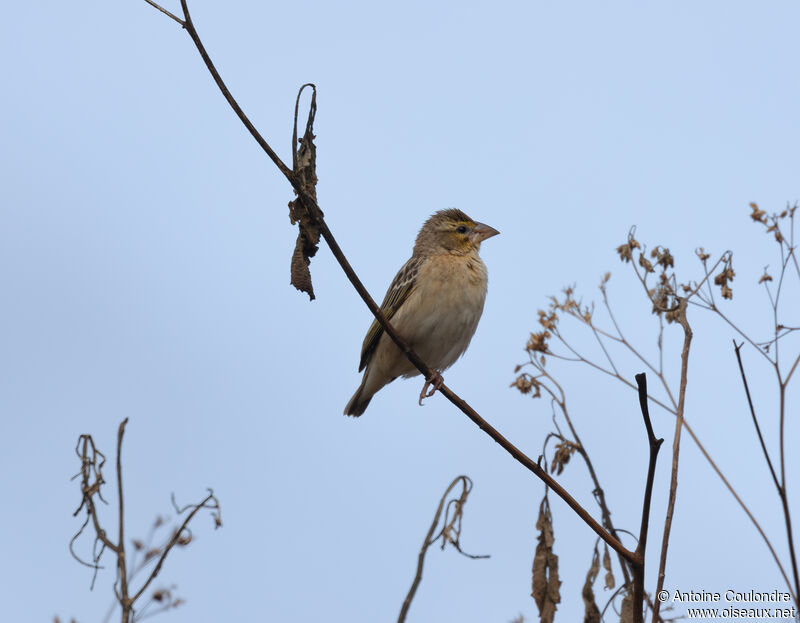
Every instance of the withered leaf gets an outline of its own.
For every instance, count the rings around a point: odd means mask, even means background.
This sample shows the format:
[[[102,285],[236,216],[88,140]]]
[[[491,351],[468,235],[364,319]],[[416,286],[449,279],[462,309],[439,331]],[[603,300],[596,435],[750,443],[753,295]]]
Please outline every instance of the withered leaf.
[[[577,448],[578,447],[567,440],[556,445],[556,450],[555,450],[551,467],[551,473],[555,472],[557,476],[561,474],[568,463]]]
[[[606,571],[605,578],[605,589],[613,589],[615,586],[615,579],[613,574],[611,560],[609,550],[607,544],[604,543],[604,551],[602,563],[603,567]]]
[[[291,283],[295,288],[308,294],[311,300],[315,299],[309,267],[310,259],[317,253],[319,240],[319,231],[305,214],[299,215],[305,211],[302,207],[300,198],[289,203],[291,224],[299,223],[299,229],[295,247],[291,260],[290,277]]]
[[[593,589],[593,585],[599,572],[600,566],[600,560],[599,553],[595,545],[591,566],[587,573],[585,582],[582,591],[582,596],[585,608],[584,623],[600,623],[600,611],[596,603]]]
[[[621,614],[620,623],[633,623],[633,600],[632,593],[628,592],[625,596],[622,602],[621,609]]]
[[[295,110],[295,118],[293,140],[293,175],[301,190],[294,191],[301,196],[289,203],[289,216],[292,224],[298,224],[298,235],[291,261],[290,275],[292,284],[299,290],[307,293],[312,301],[315,297],[309,268],[310,259],[317,253],[320,235],[318,224],[314,215],[324,216],[316,202],[316,147],[314,143],[313,124],[316,111],[316,91],[314,85],[304,85],[298,93]],[[297,119],[300,96],[306,86],[312,86],[312,98],[305,131],[302,139],[297,140]]]
[[[532,595],[537,605],[541,623],[553,623],[555,612],[560,601],[560,587],[561,583],[558,576],[558,556],[553,553],[554,537],[551,514],[546,496],[542,501],[536,526],[539,531],[538,540],[532,567]]]

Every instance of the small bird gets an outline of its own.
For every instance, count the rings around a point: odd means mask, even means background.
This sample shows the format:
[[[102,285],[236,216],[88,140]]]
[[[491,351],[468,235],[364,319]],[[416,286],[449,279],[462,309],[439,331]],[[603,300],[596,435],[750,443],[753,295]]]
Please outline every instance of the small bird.
[[[441,387],[442,379],[440,372],[451,366],[466,350],[476,329],[484,307],[488,277],[486,268],[478,254],[481,242],[499,233],[495,228],[473,220],[460,210],[448,209],[433,214],[424,224],[417,237],[411,257],[398,272],[391,284],[381,306],[382,312],[408,344],[436,372],[425,384],[420,395],[419,404]],[[376,392],[400,376],[407,378],[421,374],[384,331],[378,321],[373,320],[362,345],[359,371],[366,369],[361,384],[344,409],[344,415],[362,416]],[[432,382],[433,388],[430,393],[425,393]]]

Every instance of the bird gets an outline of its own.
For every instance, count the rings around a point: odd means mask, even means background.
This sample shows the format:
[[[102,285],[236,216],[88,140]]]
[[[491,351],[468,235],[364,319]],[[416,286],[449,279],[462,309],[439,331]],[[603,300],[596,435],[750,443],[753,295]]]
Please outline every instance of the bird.
[[[425,383],[418,402],[433,395],[442,385],[441,371],[450,367],[466,350],[475,332],[484,307],[488,281],[487,269],[479,255],[481,242],[501,233],[488,225],[475,221],[460,210],[452,208],[438,211],[428,218],[418,233],[411,257],[402,267],[392,281],[381,306],[381,311],[400,335],[428,366],[436,371]],[[362,382],[344,409],[344,415],[358,417],[364,413],[376,392],[399,377],[409,378],[421,374],[385,332],[376,319],[371,324],[362,345],[359,372],[364,371]],[[426,393],[432,383],[432,391]]]

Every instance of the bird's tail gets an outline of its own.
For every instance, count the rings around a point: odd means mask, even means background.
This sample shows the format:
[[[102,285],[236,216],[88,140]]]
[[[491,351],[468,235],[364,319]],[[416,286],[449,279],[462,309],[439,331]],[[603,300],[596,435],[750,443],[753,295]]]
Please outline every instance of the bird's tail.
[[[393,381],[396,377],[388,377],[384,370],[368,366],[364,374],[361,384],[344,409],[344,414],[357,417],[363,414],[367,408],[373,396],[382,388]]]
[[[363,414],[368,406],[375,392],[366,391],[366,387],[367,374],[365,374],[361,384],[344,409],[344,414],[347,415],[357,417]]]

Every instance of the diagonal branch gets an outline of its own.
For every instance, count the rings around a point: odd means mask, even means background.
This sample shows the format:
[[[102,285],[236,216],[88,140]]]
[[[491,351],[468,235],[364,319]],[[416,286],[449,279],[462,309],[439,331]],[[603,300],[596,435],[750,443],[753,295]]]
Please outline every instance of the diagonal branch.
[[[202,509],[207,508],[212,510],[215,522],[215,527],[219,527],[221,523],[219,512],[219,502],[211,489],[209,489],[208,494],[201,502],[179,509],[175,504],[173,494],[173,504],[179,514],[190,508],[191,510],[182,523],[173,533],[166,545],[164,546],[158,561],[145,582],[134,596],[131,601],[134,602],[139,599],[159,573],[167,556],[173,548],[180,543],[181,536],[188,528],[188,526],[196,514]]]
[[[315,198],[310,195],[291,170],[287,167],[257,130],[228,90],[205,49],[190,16],[186,0],[181,0],[184,17],[184,27],[192,39],[216,83],[226,100],[257,142],[293,186],[309,215],[314,221],[334,256],[351,283],[386,333],[427,380],[433,378],[434,372],[408,345],[387,320],[358,277],[327,226]],[[610,546],[629,561],[634,559],[634,554],[598,522],[556,481],[537,464],[510,442],[485,420],[465,401],[443,383],[439,390],[444,396],[522,465],[543,481],[579,515],[584,522]]]
[[[417,567],[414,579],[401,608],[398,618],[398,623],[403,623],[406,619],[409,608],[421,581],[425,558],[428,548],[441,538],[442,542],[441,547],[444,548],[449,541],[461,554],[473,559],[489,557],[484,555],[476,556],[463,552],[459,543],[461,519],[463,515],[463,507],[472,488],[472,481],[468,476],[462,475],[455,478],[447,488],[441,498],[429,529],[419,553]],[[435,531],[438,524],[448,496],[460,482],[462,486],[462,491],[460,497],[449,500],[445,512],[444,524],[439,533],[434,536]],[[453,515],[448,519],[449,508],[454,504],[455,508]]]
[[[765,444],[754,408],[748,384],[741,357],[740,350],[744,343],[738,345],[733,341],[735,353],[740,371],[750,411],[762,449],[765,458],[769,468],[775,485],[780,494],[782,488],[777,478],[772,462]]]
[[[292,185],[296,183],[292,172],[280,158],[258,131],[241,108],[230,92],[219,74],[205,48],[196,30],[190,15],[186,0],[180,0],[184,16],[183,26],[196,46],[201,56],[213,78],[226,100],[259,145]],[[176,17],[170,16],[180,22]]]
[[[172,19],[183,27],[185,27],[185,22],[176,16],[172,13],[156,3],[152,0],[144,0],[149,4],[158,10]]]

